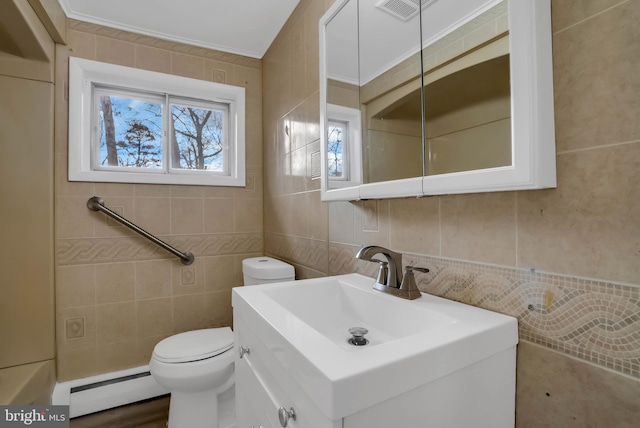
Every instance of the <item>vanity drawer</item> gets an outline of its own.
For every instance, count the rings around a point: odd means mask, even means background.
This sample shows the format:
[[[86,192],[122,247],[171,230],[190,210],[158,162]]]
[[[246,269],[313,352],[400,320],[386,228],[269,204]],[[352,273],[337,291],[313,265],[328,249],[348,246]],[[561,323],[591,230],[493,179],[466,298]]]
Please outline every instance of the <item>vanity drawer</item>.
[[[247,360],[236,369],[236,384],[242,386],[236,390],[236,405],[237,421],[236,426],[239,428],[275,428],[280,427],[277,414],[278,408],[276,401],[271,395],[262,382],[258,378]],[[287,425],[293,427],[293,423]]]
[[[283,407],[287,410],[295,407],[294,403],[266,366],[264,361],[270,359],[267,348],[257,339],[244,322],[236,318],[234,322],[234,328],[236,348],[235,374],[236,378],[236,401],[237,428],[253,427],[274,428],[282,427],[278,416],[279,409]],[[287,428],[298,428],[299,426],[291,417],[287,424]],[[250,350],[241,356],[239,352],[241,348]]]
[[[237,428],[259,428],[261,424],[266,428],[281,428],[278,412],[282,406],[287,411],[293,408],[296,416],[296,420],[290,419],[286,428],[333,428],[342,427],[342,421],[334,423],[326,417],[288,373],[287,368],[282,365],[273,354],[273,350],[249,328],[249,324],[236,312],[234,312],[234,341],[236,348],[235,366],[236,378],[236,398]],[[241,347],[250,351],[240,356]],[[253,420],[259,420],[256,424]]]

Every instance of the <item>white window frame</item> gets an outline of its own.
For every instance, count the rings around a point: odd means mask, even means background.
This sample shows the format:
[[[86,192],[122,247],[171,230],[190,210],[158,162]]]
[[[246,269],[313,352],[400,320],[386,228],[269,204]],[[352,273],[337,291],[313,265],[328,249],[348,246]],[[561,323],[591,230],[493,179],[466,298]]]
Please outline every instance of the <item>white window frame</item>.
[[[69,181],[108,182],[156,184],[198,185],[245,187],[245,88],[194,79],[72,57],[69,61]],[[92,168],[92,131],[93,85],[128,89],[134,91],[166,94],[174,99],[184,99],[224,104],[228,106],[228,154],[226,175],[215,171],[197,171],[169,168],[163,172],[151,171],[147,172],[100,169]]]
[[[357,109],[334,104],[327,103],[326,109],[327,123],[332,122],[340,122],[346,124],[348,135],[344,136],[346,143],[346,147],[343,146],[343,177],[336,178],[331,176],[326,179],[331,182],[330,188],[342,188],[362,184],[362,173],[360,160],[362,155],[361,139],[362,131],[360,116],[361,112]],[[326,172],[328,164],[328,159],[325,158],[323,166]],[[323,149],[322,153],[327,153],[327,148]]]

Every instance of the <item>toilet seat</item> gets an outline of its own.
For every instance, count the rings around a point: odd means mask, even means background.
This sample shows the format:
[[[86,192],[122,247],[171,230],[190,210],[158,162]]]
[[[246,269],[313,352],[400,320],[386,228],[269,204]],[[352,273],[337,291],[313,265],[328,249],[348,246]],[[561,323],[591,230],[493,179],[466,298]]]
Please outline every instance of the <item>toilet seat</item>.
[[[233,348],[233,331],[228,327],[197,330],[181,333],[164,339],[157,344],[153,352],[152,358],[160,362],[167,363],[185,363],[203,360],[217,356]]]

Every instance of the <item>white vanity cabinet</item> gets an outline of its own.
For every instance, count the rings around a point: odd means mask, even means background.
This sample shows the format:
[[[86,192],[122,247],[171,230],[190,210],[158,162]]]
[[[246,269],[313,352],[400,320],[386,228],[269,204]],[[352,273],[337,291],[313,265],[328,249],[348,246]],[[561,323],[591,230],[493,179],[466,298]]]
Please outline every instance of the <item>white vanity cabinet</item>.
[[[277,428],[282,426],[277,413],[282,406],[286,411],[295,410],[296,420],[290,419],[286,426],[292,428],[353,428],[426,427],[441,428],[462,427],[487,428],[506,428],[514,426],[513,409],[515,405],[515,346],[464,369],[345,417],[333,421],[326,417],[305,392],[297,385],[264,344],[252,331],[238,313],[234,311],[234,326],[236,349],[235,373],[236,377],[236,428]],[[505,406],[499,410],[495,407],[496,399],[501,400]],[[239,347],[250,350],[240,358]],[[497,378],[496,373],[504,373]],[[430,370],[425,366],[423,370]]]
[[[374,279],[355,274],[235,288],[233,292],[237,428],[360,428],[419,427],[440,428],[463,427],[486,428],[513,428],[515,416],[515,371],[517,335],[517,322],[514,318],[425,294],[419,299],[409,301],[373,290]],[[358,325],[369,330],[367,346],[355,347],[348,342],[348,329]],[[292,415],[284,425],[278,416],[281,412]]]

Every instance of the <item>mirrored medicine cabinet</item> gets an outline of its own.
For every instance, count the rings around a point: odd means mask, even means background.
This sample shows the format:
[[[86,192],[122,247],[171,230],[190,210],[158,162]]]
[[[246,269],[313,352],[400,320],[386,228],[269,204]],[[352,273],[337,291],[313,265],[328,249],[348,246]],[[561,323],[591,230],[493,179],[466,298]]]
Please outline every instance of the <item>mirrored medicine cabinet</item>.
[[[320,21],[320,102],[321,122],[322,200],[329,201],[547,188],[556,186],[551,46],[550,1],[496,0],[421,0],[421,8],[416,0],[337,0]]]

